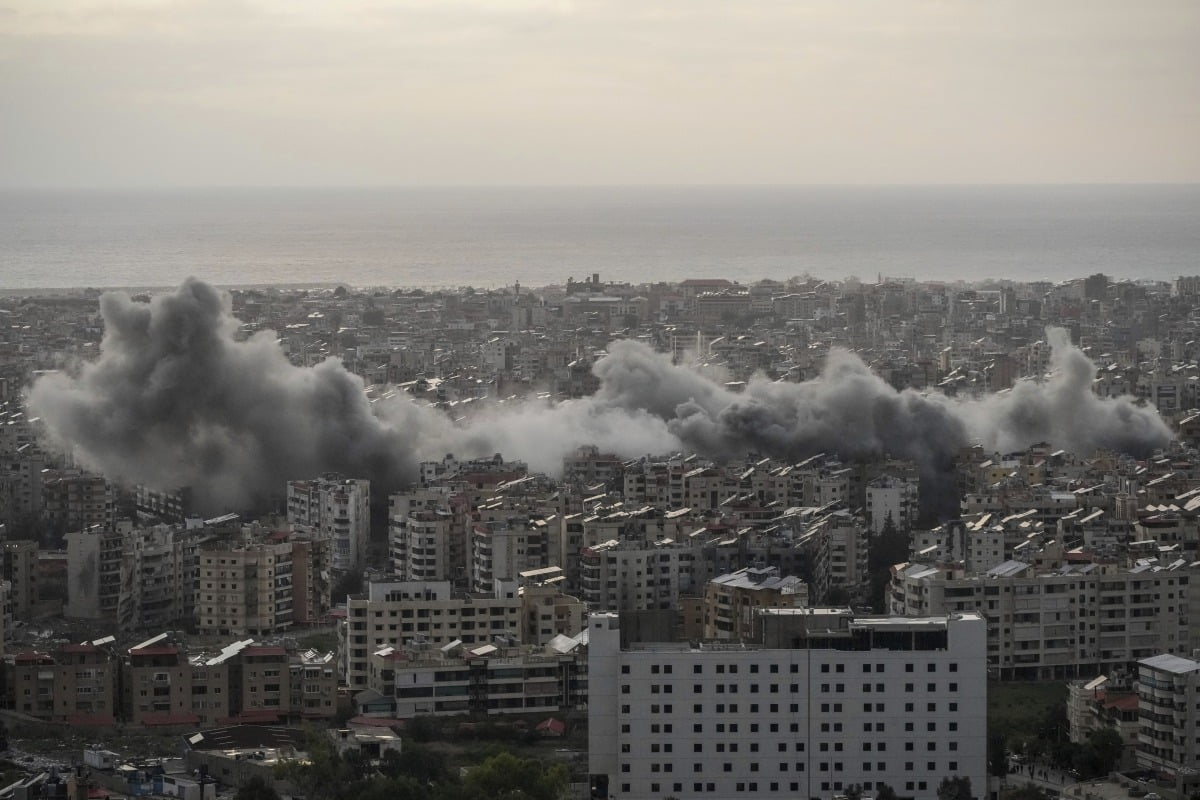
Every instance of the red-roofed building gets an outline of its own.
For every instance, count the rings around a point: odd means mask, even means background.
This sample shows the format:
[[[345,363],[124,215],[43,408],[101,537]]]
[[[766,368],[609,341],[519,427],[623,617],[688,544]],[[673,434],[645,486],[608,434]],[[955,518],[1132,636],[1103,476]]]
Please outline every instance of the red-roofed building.
[[[111,725],[119,707],[116,692],[118,663],[111,648],[86,643],[64,645],[53,653],[28,652],[15,655],[9,690],[10,709],[45,720],[82,725]]]
[[[158,725],[175,723],[161,722],[165,717],[192,713],[192,667],[182,644],[172,641],[164,634],[128,651],[124,686],[126,718],[132,723]]]

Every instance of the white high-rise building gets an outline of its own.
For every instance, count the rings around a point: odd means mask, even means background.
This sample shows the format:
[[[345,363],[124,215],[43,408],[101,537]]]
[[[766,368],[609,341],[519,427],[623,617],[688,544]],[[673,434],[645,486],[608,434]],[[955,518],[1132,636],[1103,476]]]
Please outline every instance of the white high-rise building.
[[[657,800],[667,796],[730,798],[815,798],[832,796],[857,783],[869,794],[887,784],[901,796],[932,799],[943,777],[969,777],[975,795],[986,792],[986,638],[983,617],[973,613],[934,618],[854,617],[848,609],[763,609],[761,643],[622,642],[620,616],[614,613],[593,614],[589,620],[589,767],[592,797]]]

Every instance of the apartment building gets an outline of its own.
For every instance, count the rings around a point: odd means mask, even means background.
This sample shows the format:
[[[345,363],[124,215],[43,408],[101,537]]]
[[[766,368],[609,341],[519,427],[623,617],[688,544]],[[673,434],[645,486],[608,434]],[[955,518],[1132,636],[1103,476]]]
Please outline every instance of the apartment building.
[[[589,618],[589,767],[592,796],[655,800],[670,795],[722,798],[749,797],[783,798],[832,796],[856,784],[871,793],[886,784],[902,796],[933,797],[943,777],[967,776],[978,793],[986,786],[986,700],[985,623],[977,613],[931,618],[859,617],[840,609],[767,609],[762,612],[763,638],[754,644],[623,641],[619,614],[597,613]]]
[[[68,561],[68,596],[65,610],[66,616],[79,619],[103,620],[123,630],[133,628],[136,623],[136,602],[134,598],[136,585],[137,567],[133,560],[126,558],[126,544],[129,531],[96,526],[85,530],[69,532],[66,536]]]
[[[564,636],[543,646],[498,646],[490,644],[471,646],[457,643],[439,648],[430,646],[402,648],[385,647],[371,654],[367,686],[373,707],[385,706],[390,716],[403,720],[418,715],[444,716],[470,714],[552,713],[582,709],[587,705],[586,651],[579,639]]]
[[[585,611],[581,602],[550,587],[525,587],[511,594],[489,595],[454,592],[449,582],[382,581],[369,584],[365,595],[348,597],[347,614],[339,629],[342,676],[352,690],[366,689],[369,655],[384,647],[401,647],[416,643],[425,643],[438,647],[459,641],[468,647],[492,643],[495,638],[527,644],[543,644],[558,635],[575,635],[580,629]]]
[[[1166,564],[1146,562],[1131,568],[1087,563],[1062,562],[1052,567],[1017,561],[1005,562],[984,573],[969,575],[958,568],[906,563],[894,566],[888,594],[889,611],[893,614],[915,616],[975,612],[987,619],[987,654],[989,667],[999,679],[1067,679],[1109,672],[1158,653],[1190,654],[1193,643],[1191,620],[1195,618],[1197,600],[1189,590],[1194,568],[1180,559]]]
[[[89,642],[63,645],[53,652],[25,651],[14,655],[7,683],[8,707],[23,714],[47,721],[90,726],[111,726],[119,713],[119,697],[117,693],[119,662],[112,648],[113,636]]]
[[[867,578],[868,539],[866,526],[861,518],[846,510],[835,510],[813,519],[800,533],[795,545],[797,550],[808,555],[811,565],[812,583],[810,590],[813,597],[823,601],[835,590],[852,598],[860,592]]]
[[[0,579],[7,581],[12,585],[10,597],[13,616],[20,621],[29,619],[31,611],[38,598],[36,577],[37,573],[38,544],[34,541],[12,540],[0,543]]]
[[[389,496],[389,554],[393,574],[404,580],[437,580],[466,581],[469,546],[466,535],[468,510],[465,496],[452,485],[435,485],[415,488]]]
[[[207,543],[200,551],[195,605],[197,628],[204,634],[261,636],[285,630],[293,624],[293,547],[291,542],[257,543],[224,540]]]
[[[43,476],[41,489],[44,506],[43,515],[50,525],[63,532],[82,531],[93,526],[110,527],[116,522],[116,491],[113,485],[101,476],[88,474],[78,470],[62,470],[51,472]]]
[[[1137,689],[1140,721],[1137,757],[1137,767],[1177,777],[1188,773],[1194,782],[1196,766],[1200,761],[1200,661],[1167,652],[1141,659],[1137,663]]]
[[[917,519],[919,512],[919,479],[915,476],[898,477],[885,475],[867,483],[865,490],[867,520],[872,533],[879,534],[884,530],[890,520],[894,530],[901,532],[908,531]]]
[[[755,627],[759,610],[765,608],[802,608],[808,605],[808,586],[796,576],[780,576],[778,569],[771,567],[748,567],[711,579],[704,587],[704,639],[741,641],[753,638],[756,634]]]
[[[682,594],[699,593],[701,584],[695,575],[696,552],[690,543],[678,543],[668,538],[649,545],[635,541],[623,542],[614,539],[584,549],[579,556],[581,598],[592,609],[630,611],[675,608]]]
[[[471,550],[470,585],[473,591],[488,592],[501,582],[516,582],[520,572],[547,566],[547,554],[551,530],[546,520],[521,517],[509,518],[478,522],[472,526],[470,537]]]
[[[317,531],[301,531],[293,531],[289,539],[292,546],[292,600],[293,622],[296,626],[327,625],[332,604],[331,591],[331,539]]]
[[[1089,680],[1071,681],[1068,686],[1067,715],[1071,741],[1077,744],[1086,744],[1090,736],[1098,730],[1111,730],[1121,738],[1125,748],[1118,767],[1124,769],[1133,768],[1138,747],[1139,723],[1139,700],[1129,681],[1124,679],[1110,679],[1106,676],[1098,676]]]
[[[230,719],[249,722],[280,722],[333,717],[336,711],[337,684],[333,653],[298,653],[282,645],[252,643],[238,651],[236,658],[239,668],[235,674],[235,680],[240,679],[240,684],[234,687],[240,706]]]
[[[9,581],[0,580],[0,656],[5,653],[5,642],[13,628],[14,620],[12,608],[13,604],[11,599],[12,585]]]
[[[194,617],[195,588],[197,580],[197,555],[202,542],[208,535],[206,531],[173,526],[160,525],[131,532],[125,544],[123,559],[131,564],[134,571],[130,595],[134,609],[135,626],[140,628],[163,629],[181,623],[190,624]]]
[[[332,570],[342,573],[360,570],[365,563],[370,534],[370,481],[363,479],[350,479],[331,473],[314,480],[290,481],[287,488],[287,517],[289,523],[314,528],[329,536],[332,542]]]
[[[129,649],[125,660],[122,701],[126,720],[134,724],[153,726],[158,725],[193,725],[200,722],[200,716],[193,712],[193,670],[185,647],[168,633],[162,633]]]

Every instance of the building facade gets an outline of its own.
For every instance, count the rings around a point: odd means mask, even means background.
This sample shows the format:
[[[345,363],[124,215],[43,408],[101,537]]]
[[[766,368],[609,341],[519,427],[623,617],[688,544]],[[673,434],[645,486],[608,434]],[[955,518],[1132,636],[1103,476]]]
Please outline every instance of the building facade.
[[[977,613],[937,618],[855,618],[848,610],[772,609],[763,612],[764,638],[759,645],[623,641],[619,614],[593,614],[589,621],[589,769],[592,797],[657,800],[665,796],[787,798],[832,796],[857,783],[868,793],[888,784],[902,797],[933,798],[943,777],[968,777],[976,794],[986,787],[986,698],[985,625]]]

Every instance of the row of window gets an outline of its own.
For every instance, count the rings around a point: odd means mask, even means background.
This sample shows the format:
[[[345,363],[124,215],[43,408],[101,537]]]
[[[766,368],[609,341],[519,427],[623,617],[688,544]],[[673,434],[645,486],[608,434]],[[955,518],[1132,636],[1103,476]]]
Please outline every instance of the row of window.
[[[861,668],[863,673],[885,673],[887,665],[883,663],[862,663]],[[739,664],[715,664],[714,666],[716,674],[738,674]],[[650,669],[651,674],[673,674],[673,664],[651,664]],[[828,673],[832,670],[837,673],[845,673],[845,664],[832,664],[825,663],[820,665],[820,673]],[[692,674],[704,674],[704,664],[692,664]],[[938,665],[935,661],[926,664],[926,672],[936,674]],[[752,663],[748,665],[749,674],[758,674],[761,665]],[[780,664],[768,664],[768,672],[773,675],[780,671]],[[905,673],[912,673],[916,671],[915,663],[905,663]],[[949,672],[954,673],[958,671],[958,663],[951,662],[946,666]],[[789,664],[790,672],[794,674],[799,672],[799,664]],[[630,674],[631,665],[623,664],[621,668],[622,674]]]
[[[817,772],[845,772],[845,762],[818,762]],[[782,773],[787,772],[794,766],[794,772],[805,772],[806,762],[778,762],[777,771]],[[861,772],[887,772],[887,763],[863,761],[860,767]],[[650,766],[650,773],[673,773],[674,762],[652,762]],[[692,762],[692,773],[704,773],[706,766],[716,767],[712,762]],[[959,765],[957,761],[948,761],[945,766],[950,773],[958,772]],[[734,763],[724,761],[721,765],[721,771],[727,773],[734,772]],[[936,772],[938,762],[930,761],[925,764],[925,772]],[[905,762],[904,772],[912,772],[917,769],[916,762]],[[752,762],[748,766],[750,772],[760,772],[760,763]],[[632,770],[630,763],[621,763],[621,773],[628,773]]]
[[[740,684],[733,683],[727,684],[719,683],[709,687],[702,684],[693,684],[693,694],[703,694],[714,690],[716,694],[730,693],[738,693]],[[845,684],[820,684],[820,693],[845,693]],[[884,683],[870,684],[863,683],[862,693],[885,693],[887,690]],[[651,694],[672,693],[674,684],[656,684],[650,684]],[[802,692],[800,684],[789,684],[788,693],[795,694]],[[928,682],[925,692],[932,693],[938,692],[937,682]],[[959,687],[957,682],[950,682],[945,685],[948,692],[957,692]],[[768,684],[768,693],[780,693],[780,684]],[[760,684],[748,684],[748,693],[760,693]],[[914,683],[905,683],[905,693],[911,693],[916,691]],[[622,684],[621,692],[628,695],[631,691],[631,684]]]
[[[692,794],[713,794],[717,791],[715,782],[693,782],[692,787]],[[736,782],[734,791],[738,793],[757,793],[760,785],[755,781]],[[846,788],[841,781],[825,781],[820,783],[821,792],[840,791]],[[905,781],[905,791],[928,791],[928,781]],[[650,782],[649,787],[650,793],[655,794],[666,791],[660,782]],[[800,783],[791,781],[788,786],[788,791],[794,794],[800,792]],[[769,792],[780,792],[780,782],[768,782],[767,786]],[[670,791],[680,793],[684,791],[684,783],[674,782]],[[870,791],[875,788],[873,781],[862,781],[861,785],[863,790]],[[621,792],[627,794],[631,791],[631,783],[621,783]],[[722,792],[729,791],[724,786]]]
[[[713,706],[715,713],[726,713],[735,714],[739,713],[740,705],[736,703],[718,703]],[[822,713],[844,713],[844,703],[820,703],[819,708]],[[886,703],[863,703],[863,713],[886,713]],[[673,713],[673,704],[650,704],[650,714]],[[936,713],[939,705],[935,702],[926,702],[926,713]],[[957,702],[949,702],[944,709],[949,713],[955,713],[959,711]],[[752,714],[760,713],[760,703],[749,703],[747,711]],[[767,705],[768,713],[780,713],[780,704],[772,703]],[[800,703],[791,703],[787,713],[800,714]],[[704,704],[693,704],[692,714],[704,714]],[[622,704],[620,708],[621,714],[632,714],[632,704]],[[905,702],[904,711],[908,713],[915,713],[915,702]],[[952,730],[957,728],[957,723],[951,722]],[[911,722],[905,724],[912,726]]]

